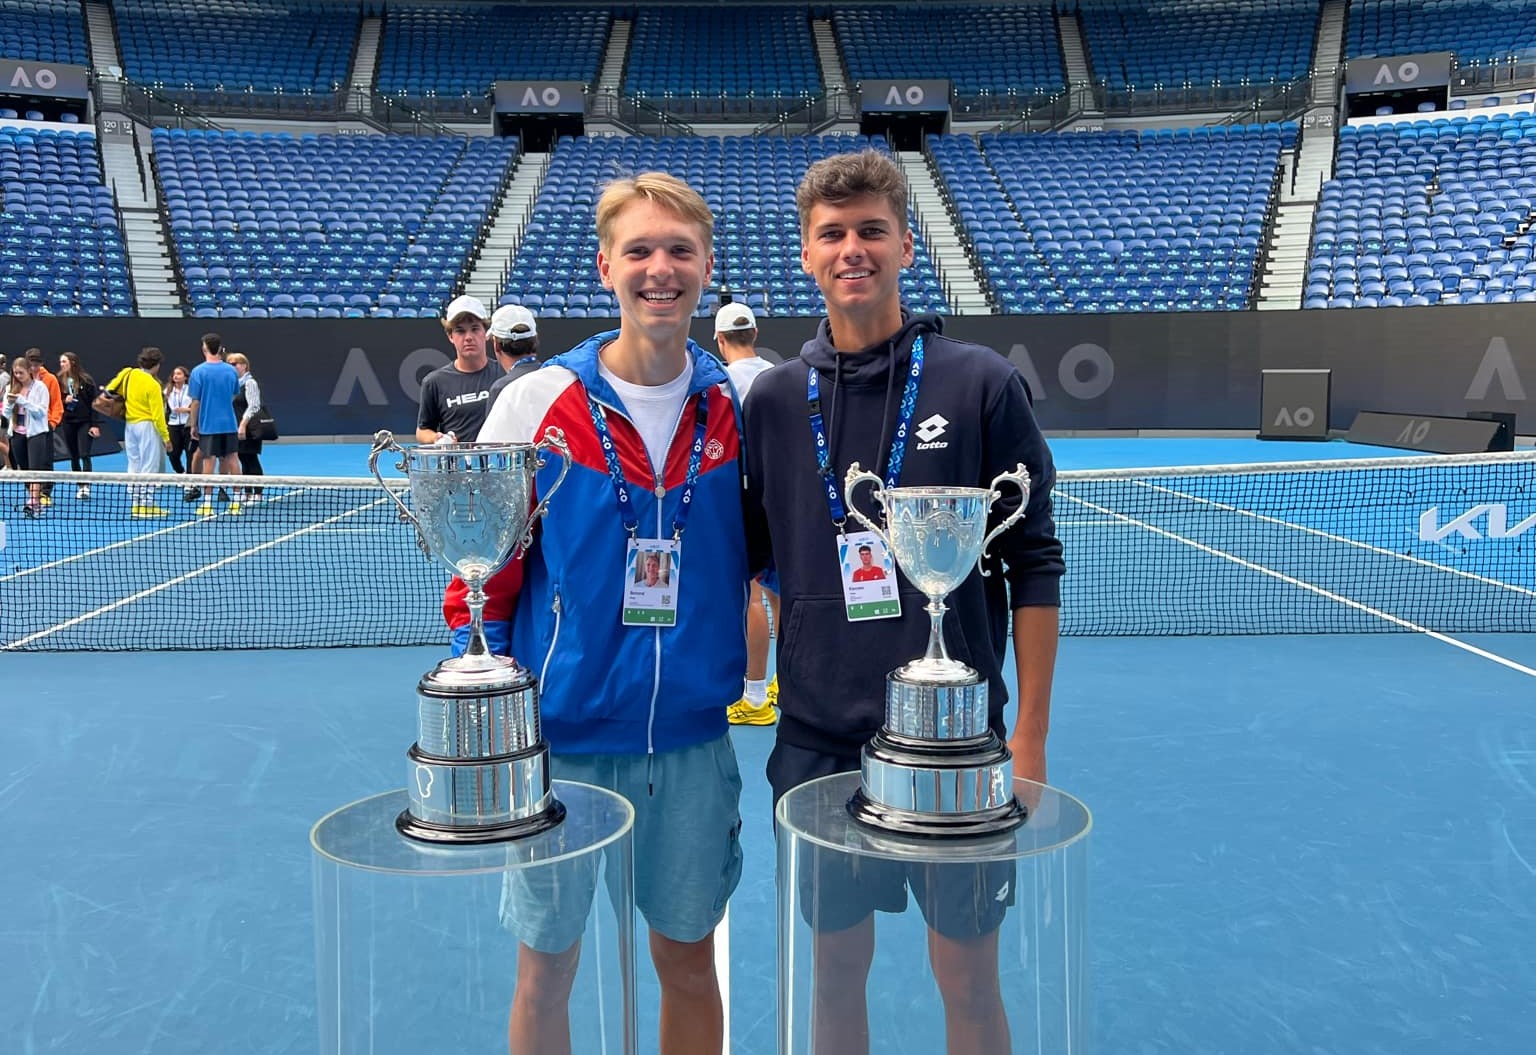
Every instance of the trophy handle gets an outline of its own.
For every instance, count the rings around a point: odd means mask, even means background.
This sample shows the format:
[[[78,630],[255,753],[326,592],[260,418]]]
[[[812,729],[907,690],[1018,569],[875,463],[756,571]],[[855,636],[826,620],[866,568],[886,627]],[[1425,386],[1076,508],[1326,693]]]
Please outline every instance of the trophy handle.
[[[852,462],[845,477],[844,494],[846,508],[858,522],[878,536],[884,542],[888,553],[891,549],[890,539],[886,532],[861,512],[857,507],[853,497],[858,484],[868,481],[874,483],[873,497],[884,507],[884,490],[881,478],[873,473],[862,470],[859,462]]]
[[[1031,480],[1024,463],[1019,463],[1015,470],[999,474],[990,485],[990,502],[994,502],[1002,496],[997,489],[1002,483],[1011,483],[1018,487],[1022,494],[1022,500],[1017,510],[1007,516],[999,525],[986,535],[981,550],[981,558],[985,558],[988,546],[999,535],[1023,517],[1030,496]],[[981,572],[984,576],[989,574],[985,567],[981,567]]]
[[[399,508],[401,515],[415,527],[418,546],[430,560],[432,555],[424,532],[419,521],[394,490],[382,478],[377,466],[380,457],[386,450],[402,455],[397,467],[402,472],[406,470],[405,449],[400,446],[391,432],[386,429],[376,432],[368,461],[369,470],[389,497]]]
[[[556,481],[541,498],[528,517],[521,534],[517,551],[525,552],[531,546],[534,527],[539,518],[546,514],[549,501],[562,484],[570,467],[571,456],[562,430],[554,426],[549,426],[543,436],[534,446],[540,456],[547,451],[557,451],[562,462]],[[547,464],[543,457],[537,457],[535,469],[543,468]]]

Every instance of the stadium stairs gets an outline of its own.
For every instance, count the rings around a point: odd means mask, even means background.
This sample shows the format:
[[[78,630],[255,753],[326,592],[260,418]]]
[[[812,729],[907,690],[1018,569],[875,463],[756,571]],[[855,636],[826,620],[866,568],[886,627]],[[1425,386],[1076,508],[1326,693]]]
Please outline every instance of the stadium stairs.
[[[550,163],[550,153],[524,152],[518,160],[511,178],[498,200],[476,258],[471,265],[464,292],[477,297],[486,305],[495,305],[502,296],[509,296],[510,302],[520,303],[518,290],[505,290],[504,285]]]
[[[826,94],[830,96],[836,93],[846,94],[849,85],[844,60],[838,48],[835,32],[831,20],[824,18],[815,18],[812,23],[812,33],[815,44],[819,70]]]
[[[1268,250],[1262,263],[1255,307],[1261,310],[1295,309],[1302,306],[1314,218],[1324,182],[1331,177],[1337,137],[1332,119],[1327,124],[1304,120],[1296,150],[1282,164],[1279,198],[1267,236]],[[1345,0],[1325,0],[1319,14],[1312,64],[1313,86],[1308,115],[1334,114],[1347,11]]]
[[[969,256],[951,218],[955,215],[946,193],[932,171],[930,159],[923,152],[905,151],[896,155],[908,179],[910,208],[915,216],[952,313],[959,315],[984,315],[992,313],[993,308],[974,271]]]
[[[351,89],[346,107],[349,112],[361,114],[372,114],[372,97],[382,34],[383,20],[380,16],[370,15],[362,19],[357,40],[356,49],[348,82]]]
[[[1076,12],[1063,9],[1057,12],[1056,20],[1060,50],[1062,55],[1067,87],[1070,94],[1068,112],[1073,115],[1102,113],[1093,85],[1093,77],[1083,39],[1081,25]]]

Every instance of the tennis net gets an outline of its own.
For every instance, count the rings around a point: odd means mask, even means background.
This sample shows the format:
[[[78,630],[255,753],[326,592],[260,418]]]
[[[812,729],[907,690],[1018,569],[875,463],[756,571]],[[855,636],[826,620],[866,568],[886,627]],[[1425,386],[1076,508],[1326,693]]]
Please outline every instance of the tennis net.
[[[1062,633],[1084,635],[1306,634],[1396,631],[1503,632],[1536,630],[1536,451],[1511,454],[1060,473],[1054,498],[1057,523],[1068,563],[1062,606]],[[180,494],[186,482],[229,483],[228,478],[3,473],[0,481],[0,649],[65,650],[321,647],[446,643],[439,607],[447,573],[423,557],[393,502],[373,480],[266,477],[235,513],[215,496],[209,516]],[[28,483],[54,482],[53,503],[34,518],[23,515]],[[92,489],[89,500],[75,497],[81,482]]]

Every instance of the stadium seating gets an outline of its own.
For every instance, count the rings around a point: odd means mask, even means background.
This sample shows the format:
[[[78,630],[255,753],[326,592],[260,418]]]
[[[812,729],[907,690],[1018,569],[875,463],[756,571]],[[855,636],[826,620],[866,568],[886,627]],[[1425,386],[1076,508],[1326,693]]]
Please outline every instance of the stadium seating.
[[[1418,52],[1452,51],[1463,65],[1495,63],[1514,58],[1536,58],[1536,8],[1523,0],[1354,0],[1350,7],[1346,44],[1348,57],[1401,55]]]
[[[1267,124],[1098,133],[1030,134],[931,137],[928,146],[1003,314],[1039,313],[1241,309],[1247,306],[1281,150],[1295,142],[1295,125]]]
[[[725,112],[753,112],[765,106],[771,112],[783,106],[775,100],[809,100],[822,90],[808,10],[798,7],[742,6],[726,8],[662,7],[639,9],[634,19],[624,83],[625,93],[648,98],[721,100]]]
[[[1283,84],[1307,74],[1318,20],[1318,0],[1072,0],[1069,6],[1078,12],[1093,72],[1099,83],[1114,91],[1174,88],[1185,86]]]
[[[1051,94],[1064,89],[1065,77],[1052,7],[1036,3],[1001,6],[949,7],[851,7],[835,10],[831,19],[850,79],[857,84],[867,79],[948,78],[958,99],[965,101],[989,96],[1028,98],[1037,94]]]
[[[47,128],[30,129],[11,126],[0,130],[0,313],[36,315],[133,315],[133,298],[127,271],[126,255],[110,190],[102,182],[96,139],[93,132]]]
[[[1303,307],[1316,308],[1536,301],[1536,236],[1536,118],[1525,116],[1472,116],[1342,128],[1335,178],[1325,184],[1315,219]]]
[[[224,315],[264,315],[272,309],[314,308],[320,318],[328,308],[345,317],[398,315],[400,308],[434,309],[460,277],[470,251],[506,178],[518,142],[499,138],[251,134],[160,129],[154,132],[157,176],[188,301],[194,312],[214,306]]]
[[[684,178],[701,191],[716,217],[716,270],[713,282],[765,314],[818,315],[824,306],[813,282],[800,268],[798,219],[793,200],[794,189],[808,164],[822,157],[868,146],[872,140],[861,136],[811,136],[807,137],[607,137],[560,140],[507,282],[505,297],[548,316],[601,317],[618,315],[614,299],[598,282],[594,266],[597,244],[593,223],[595,203],[603,184],[616,173],[660,169]],[[902,274],[903,299],[915,310],[948,311],[927,250],[919,244],[916,265]],[[711,314],[718,298],[712,291],[702,299],[699,314]]]
[[[0,56],[13,59],[54,61],[82,65],[89,64],[83,12],[79,5],[48,0],[0,0]]]
[[[357,9],[320,0],[113,0],[124,71],[134,81],[167,89],[268,93],[329,93],[344,86],[357,37]]]
[[[573,80],[588,84],[595,83],[612,16],[605,10],[492,4],[417,6],[392,4],[387,8],[378,61],[377,88],[385,94],[410,98],[486,96],[496,79]]]

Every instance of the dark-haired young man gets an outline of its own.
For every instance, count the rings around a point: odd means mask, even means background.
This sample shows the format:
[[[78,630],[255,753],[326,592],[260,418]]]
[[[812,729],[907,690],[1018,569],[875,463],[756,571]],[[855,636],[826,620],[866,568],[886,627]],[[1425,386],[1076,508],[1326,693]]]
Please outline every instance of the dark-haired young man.
[[[1018,372],[994,350],[944,336],[938,317],[911,315],[900,305],[899,274],[914,261],[904,174],[887,154],[869,151],[828,157],[811,166],[797,190],[804,270],[813,276],[827,304],[827,317],[798,357],[758,377],[745,409],[749,487],[747,525],[767,525],[752,541],[754,568],[772,558],[780,584],[785,628],[778,645],[780,722],[767,770],[775,801],[803,781],[860,769],[860,750],[884,722],[885,674],[924,653],[931,626],[921,593],[899,577],[900,615],[866,620],[844,599],[841,554],[877,538],[851,529],[841,502],[844,475],[854,461],[892,486],[989,486],[995,476],[1024,462],[1033,483],[1025,517],[993,543],[987,562],[991,576],[973,572],[948,598],[947,641],[951,653],[988,679],[991,727],[1013,750],[1015,776],[1043,781],[1063,561],[1050,510],[1054,467]],[[870,1047],[865,987],[874,952],[873,911],[900,911],[910,888],[928,924],[930,960],[946,1008],[949,1055],[1010,1050],[1008,1023],[998,991],[998,931],[1008,904],[1005,897],[957,898],[944,879],[898,867],[832,881],[837,894],[807,909],[815,935],[816,993],[812,1015],[817,1050],[859,1055]],[[1012,624],[1019,696],[1011,730],[1004,714],[1008,693],[1001,668]],[[1018,503],[1011,495],[991,510],[994,523]],[[906,441],[920,427],[922,443]]]
[[[455,360],[428,374],[422,382],[416,436],[419,443],[453,442],[474,443],[491,407],[491,387],[504,373],[501,364],[489,360],[487,352],[487,326],[489,318],[483,302],[473,296],[461,295],[450,302],[445,310],[443,327],[455,350]]]

